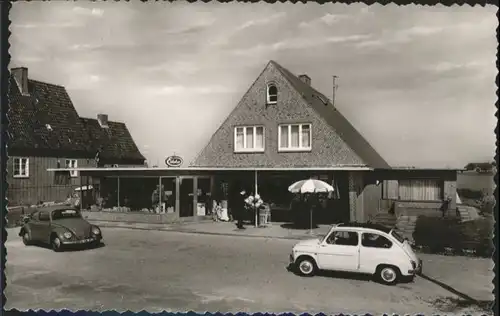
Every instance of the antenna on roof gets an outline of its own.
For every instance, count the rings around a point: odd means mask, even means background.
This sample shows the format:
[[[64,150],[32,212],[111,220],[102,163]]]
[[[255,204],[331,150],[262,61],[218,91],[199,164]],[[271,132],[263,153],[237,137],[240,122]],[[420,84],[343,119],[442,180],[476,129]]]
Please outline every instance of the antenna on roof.
[[[338,87],[337,83],[336,85],[336,79],[339,77],[335,75],[333,75],[333,86],[332,103],[334,107],[335,105],[335,103],[336,91]]]

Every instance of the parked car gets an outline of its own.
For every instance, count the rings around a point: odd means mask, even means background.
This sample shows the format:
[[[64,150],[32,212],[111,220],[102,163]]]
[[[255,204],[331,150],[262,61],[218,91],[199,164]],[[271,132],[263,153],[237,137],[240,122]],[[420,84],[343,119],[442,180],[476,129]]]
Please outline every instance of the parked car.
[[[353,272],[373,275],[384,284],[392,285],[397,283],[404,277],[411,279],[422,271],[422,262],[418,258],[406,239],[390,228],[374,224],[351,223],[333,225],[327,234],[323,237],[299,242],[294,246],[290,255],[290,267],[303,276],[312,276],[319,270],[327,270]]]
[[[91,224],[82,218],[80,211],[74,207],[62,206],[36,210],[25,218],[25,222],[20,231],[19,236],[21,236],[24,244],[29,245],[37,243],[42,243],[50,245],[54,251],[59,251],[69,246],[98,246],[101,242],[103,237],[99,227]]]

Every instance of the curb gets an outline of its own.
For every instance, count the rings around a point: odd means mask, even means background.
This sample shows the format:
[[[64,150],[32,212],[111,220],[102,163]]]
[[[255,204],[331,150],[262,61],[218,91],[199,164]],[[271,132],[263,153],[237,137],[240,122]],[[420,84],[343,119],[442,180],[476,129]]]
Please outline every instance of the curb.
[[[117,228],[138,230],[151,231],[151,230],[158,231],[163,231],[179,233],[190,234],[210,235],[221,236],[243,237],[252,238],[274,239],[293,240],[303,240],[309,237],[314,238],[315,236],[280,236],[258,235],[247,235],[231,233],[207,232],[187,229],[167,228],[157,227],[159,228],[138,227],[117,225],[105,223],[100,223],[99,227]]]

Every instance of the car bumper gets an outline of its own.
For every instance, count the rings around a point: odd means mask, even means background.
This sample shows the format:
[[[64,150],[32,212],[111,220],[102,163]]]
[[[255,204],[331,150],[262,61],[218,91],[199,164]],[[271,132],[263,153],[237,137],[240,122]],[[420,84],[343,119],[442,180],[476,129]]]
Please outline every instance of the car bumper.
[[[295,265],[295,262],[293,254],[290,254],[289,257],[289,263],[288,268],[289,270],[294,269]]]
[[[419,259],[417,266],[414,270],[410,270],[409,269],[408,274],[413,275],[420,275],[422,272],[422,261],[423,260]]]
[[[62,245],[66,246],[70,246],[75,245],[73,246],[82,245],[86,245],[98,243],[101,241],[101,238],[97,237],[89,237],[89,238],[77,240],[64,240],[62,241]]]

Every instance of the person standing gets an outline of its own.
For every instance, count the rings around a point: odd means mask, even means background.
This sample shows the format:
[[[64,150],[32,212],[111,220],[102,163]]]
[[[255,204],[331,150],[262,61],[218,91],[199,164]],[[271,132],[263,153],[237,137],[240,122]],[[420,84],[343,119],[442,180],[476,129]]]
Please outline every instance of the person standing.
[[[245,189],[239,192],[239,194],[237,208],[237,228],[240,229],[246,229],[243,225],[243,221],[245,213],[246,207],[246,203],[245,201],[248,196],[248,195]]]
[[[243,224],[243,214],[245,205],[244,202],[246,191],[241,191],[242,187],[240,182],[237,179],[233,184],[230,191],[230,202],[229,200],[231,211],[232,218],[237,221],[236,225],[238,229],[244,229]]]

